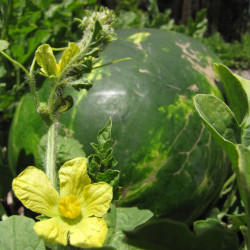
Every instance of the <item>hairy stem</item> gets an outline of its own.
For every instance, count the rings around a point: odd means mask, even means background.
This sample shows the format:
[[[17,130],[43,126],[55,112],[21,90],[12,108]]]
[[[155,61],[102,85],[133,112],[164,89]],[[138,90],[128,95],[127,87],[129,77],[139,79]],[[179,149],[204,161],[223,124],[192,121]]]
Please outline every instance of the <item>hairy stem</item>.
[[[38,108],[40,103],[37,91],[36,92],[36,87],[35,80],[33,76],[34,75],[30,75],[29,79],[28,80],[29,85],[31,93],[35,101],[36,107],[37,108]]]
[[[47,149],[45,157],[45,171],[47,176],[48,176],[55,188],[57,187],[57,180],[56,161],[56,143],[57,131],[58,123],[56,119],[54,119],[50,126],[49,126],[47,134]]]

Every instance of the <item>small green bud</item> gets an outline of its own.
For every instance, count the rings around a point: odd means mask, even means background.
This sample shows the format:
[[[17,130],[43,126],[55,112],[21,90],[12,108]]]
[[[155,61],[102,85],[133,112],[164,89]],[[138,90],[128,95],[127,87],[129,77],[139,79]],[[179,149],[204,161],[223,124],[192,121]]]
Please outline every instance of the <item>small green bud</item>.
[[[49,113],[47,105],[45,102],[41,102],[43,103],[40,103],[38,108],[37,111],[40,115],[49,115]]]
[[[115,19],[115,15],[113,11],[106,8],[101,7],[99,11],[94,11],[93,13],[89,11],[85,11],[85,16],[82,20],[80,25],[79,26],[83,28],[84,28],[84,32],[81,42],[80,40],[80,44],[84,46],[85,44],[90,42],[92,48],[95,47],[99,47],[97,48],[102,49],[106,46],[105,45],[111,42],[116,39],[116,34],[111,26],[113,23]]]
[[[51,120],[48,108],[47,103],[43,102],[39,104],[37,111],[42,118],[46,123],[46,124],[50,124],[51,122]]]

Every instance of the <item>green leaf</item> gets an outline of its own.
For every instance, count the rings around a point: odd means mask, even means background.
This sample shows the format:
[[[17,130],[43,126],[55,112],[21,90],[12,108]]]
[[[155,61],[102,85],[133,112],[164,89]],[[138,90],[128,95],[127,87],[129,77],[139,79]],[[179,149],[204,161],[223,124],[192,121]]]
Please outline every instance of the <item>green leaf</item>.
[[[190,249],[194,249],[196,237],[189,229],[187,225],[183,223],[175,221],[167,220],[160,220],[160,221],[149,223],[151,224],[146,224],[138,228],[133,231],[125,231],[126,238],[127,236],[126,241],[130,244],[138,247],[144,249],[171,250]]]
[[[112,121],[110,117],[108,122],[103,129],[98,132],[98,134],[97,139],[100,146],[103,147],[107,148],[108,147],[110,142],[111,136]],[[107,144],[108,141],[108,146]]]
[[[242,144],[247,147],[250,147],[250,116],[248,116],[244,124],[244,126],[242,126],[242,136],[241,141],[242,139],[241,144]]]
[[[165,219],[159,221],[146,224],[139,227],[133,231],[126,231],[125,233],[127,237],[126,241],[131,244],[141,248],[151,250],[151,249],[164,250],[183,250],[187,249],[196,250],[212,250],[210,249],[219,250],[238,250],[239,246],[237,234],[229,231],[226,227],[221,225],[220,222],[212,219],[209,219],[205,221],[198,221],[194,223],[195,234],[189,229],[187,225],[181,222]]]
[[[249,110],[248,97],[244,87],[241,81],[225,66],[221,64],[214,64],[214,68],[215,70],[219,75],[223,83],[223,85],[230,109],[234,112],[236,118],[240,126],[243,123],[247,115]]]
[[[249,147],[250,145],[250,115],[248,115],[246,120],[245,121],[244,126],[242,128],[242,140],[241,142],[244,146]],[[240,81],[244,88],[246,92],[247,93],[249,106],[250,106],[250,80],[248,80],[242,77],[235,74],[235,77]]]
[[[0,40],[0,51],[2,51],[8,48],[9,44],[8,42],[4,40]]]
[[[84,89],[88,90],[93,86],[93,82],[88,79],[89,78],[83,77],[75,81],[69,82],[70,85],[78,91],[82,90],[80,89]]]
[[[242,145],[237,145],[238,161],[238,168],[237,175],[238,185],[241,197],[241,198],[243,201],[247,215],[248,216],[250,216],[250,170],[249,166],[250,160],[250,150],[244,146]]]
[[[232,222],[230,223],[229,221],[231,228],[231,230],[235,231],[239,231],[241,228],[241,227],[246,225],[247,223],[247,218],[245,213],[240,213],[242,214],[226,214],[226,217],[230,219],[228,220]]]
[[[111,246],[117,249],[125,249],[132,250],[137,249],[137,248],[130,246],[125,242],[123,241],[125,237],[123,233],[123,230],[132,230],[136,227],[148,221],[153,215],[152,211],[146,210],[139,210],[139,209],[135,207],[129,208],[125,208],[119,207],[117,208],[113,205],[111,205],[111,208],[109,212],[105,215],[105,219],[107,223],[109,231],[108,232],[107,237],[106,235],[105,245]]]
[[[56,76],[57,74],[57,65],[56,60],[53,53],[52,49],[49,44],[44,44],[40,46],[39,46],[35,53],[35,58],[39,66],[42,68],[41,71],[49,76]]]
[[[242,77],[236,74],[234,74],[234,75],[241,83],[244,88],[245,92],[247,93],[249,105],[250,107],[250,80]]]
[[[194,222],[194,230],[197,236],[196,246],[195,249],[209,250],[213,249],[224,250],[238,250],[239,248],[239,244],[237,234],[228,230],[225,226],[222,225],[220,221],[213,219],[208,219],[206,220],[202,220]]]
[[[33,225],[36,223],[31,219],[23,216],[18,216],[14,215],[5,220],[0,222],[0,249],[21,250],[25,249],[40,250],[45,250],[44,242],[42,240],[35,232],[33,229]]]
[[[58,167],[62,166],[65,162],[80,156],[83,157],[85,156],[85,153],[83,149],[83,145],[79,143],[79,141],[73,138],[68,137],[59,135],[57,137],[57,147],[56,151],[57,159],[57,165]],[[39,144],[38,147],[38,154],[40,155],[44,155],[45,153],[47,141],[47,135],[44,135],[41,139]],[[39,165],[41,164],[36,164]]]
[[[67,111],[72,108],[73,104],[74,104],[72,96],[69,95],[65,97],[64,98],[60,97],[59,96],[55,104],[54,112],[57,113],[62,113]]]
[[[212,95],[206,94],[199,94],[194,97],[195,106],[200,116],[205,124],[207,128],[222,147],[226,151],[234,166],[238,165],[237,164],[237,155],[235,145],[240,142],[240,129],[236,120],[232,112],[225,103],[218,98]]]
[[[59,63],[59,72],[61,72],[67,65],[72,59],[74,57],[80,52],[80,47],[79,49],[78,45],[73,42],[70,42],[67,48],[63,53],[63,54]]]
[[[95,21],[94,30],[92,37],[92,41],[96,40],[96,38],[97,38],[99,33],[101,32],[102,28],[102,26],[99,21]]]
[[[115,186],[118,183],[120,172],[121,171],[108,169],[106,172],[102,173],[99,172],[97,175],[97,181],[100,182],[98,181],[103,181],[111,185],[111,186]]]

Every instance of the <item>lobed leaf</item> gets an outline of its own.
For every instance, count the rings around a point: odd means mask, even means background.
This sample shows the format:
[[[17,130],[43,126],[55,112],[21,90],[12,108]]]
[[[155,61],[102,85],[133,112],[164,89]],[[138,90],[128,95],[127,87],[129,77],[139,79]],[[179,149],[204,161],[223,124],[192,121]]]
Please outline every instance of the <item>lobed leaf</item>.
[[[83,89],[89,90],[93,85],[93,82],[88,79],[89,78],[83,77],[75,81],[70,82],[69,84],[78,91],[82,90]]]
[[[99,172],[97,175],[97,179],[98,183],[99,181],[103,181],[111,185],[112,186],[118,185],[117,184],[119,179],[120,171],[116,170],[112,170],[110,169],[106,171],[107,172],[101,173]]]
[[[103,129],[98,132],[98,134],[97,139],[100,146],[105,146],[106,149],[109,146],[110,142],[111,135],[112,121],[110,117],[108,122]]]

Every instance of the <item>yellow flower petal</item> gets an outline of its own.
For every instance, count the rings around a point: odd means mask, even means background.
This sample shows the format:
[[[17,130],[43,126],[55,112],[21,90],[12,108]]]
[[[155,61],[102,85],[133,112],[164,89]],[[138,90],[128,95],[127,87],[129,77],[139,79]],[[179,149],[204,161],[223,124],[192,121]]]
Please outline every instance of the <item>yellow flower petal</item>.
[[[28,208],[38,213],[40,213],[50,217],[57,216],[58,212],[57,206],[60,199],[58,192],[55,189],[49,179],[44,172],[34,167],[28,167],[22,172],[14,179],[12,184],[13,190],[18,199]]]
[[[70,42],[66,50],[64,51],[60,61],[58,65],[57,64],[58,68],[58,71],[61,72],[67,65],[72,59],[75,56],[80,52],[80,47],[79,49],[78,45],[73,42]]]
[[[70,228],[70,237],[69,235],[71,245],[84,248],[97,247],[101,247],[103,244],[108,230],[107,227],[105,220],[102,218],[91,217],[89,218],[83,218],[83,220],[78,224]]]
[[[52,48],[48,44],[44,44],[40,46],[39,46],[35,53],[35,58],[38,64],[42,69],[41,70],[46,74],[49,76],[53,75],[57,75],[57,65],[56,60],[54,56]]]
[[[69,161],[68,161],[61,167],[59,171],[60,185],[60,193],[61,197],[63,197],[71,195],[75,195],[81,203],[80,198],[82,197],[82,193],[85,186],[90,184],[92,182],[91,181],[87,173],[87,159],[83,157],[78,157],[74,159]]]
[[[69,229],[69,225],[61,220],[60,218],[50,218],[52,219],[45,220],[38,222],[35,223],[34,228],[35,232],[40,236],[46,241],[52,243],[58,243],[63,245],[67,245],[67,236]]]
[[[110,206],[111,201],[113,196],[112,187],[108,184],[104,182],[101,182],[97,183],[91,184],[85,187],[83,193],[83,199],[80,200],[81,205],[82,204],[84,209],[83,214],[84,217],[94,216],[101,217],[106,213]]]

